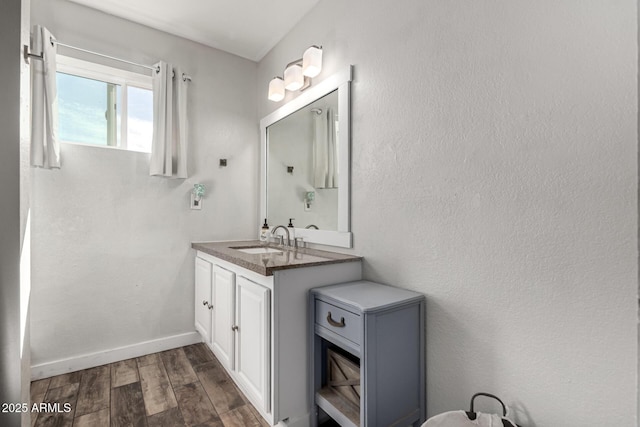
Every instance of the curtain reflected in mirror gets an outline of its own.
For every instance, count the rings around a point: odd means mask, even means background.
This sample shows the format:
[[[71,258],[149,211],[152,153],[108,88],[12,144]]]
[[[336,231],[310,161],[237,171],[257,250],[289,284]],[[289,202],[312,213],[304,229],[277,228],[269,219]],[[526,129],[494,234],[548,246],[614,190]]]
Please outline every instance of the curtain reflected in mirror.
[[[338,188],[337,147],[337,119],[334,107],[329,107],[325,109],[317,108],[312,108],[311,111],[313,118],[313,138],[312,142],[313,170],[313,184],[316,189],[331,188]]]

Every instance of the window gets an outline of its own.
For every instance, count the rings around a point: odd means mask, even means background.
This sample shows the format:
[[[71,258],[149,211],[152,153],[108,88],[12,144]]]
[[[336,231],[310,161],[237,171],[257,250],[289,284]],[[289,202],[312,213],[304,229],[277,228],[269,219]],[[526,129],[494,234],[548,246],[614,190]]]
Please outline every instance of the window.
[[[64,142],[110,147],[115,147],[134,151],[151,152],[153,125],[153,98],[151,77],[73,58],[57,55],[57,85],[59,122],[58,127],[59,139]]]

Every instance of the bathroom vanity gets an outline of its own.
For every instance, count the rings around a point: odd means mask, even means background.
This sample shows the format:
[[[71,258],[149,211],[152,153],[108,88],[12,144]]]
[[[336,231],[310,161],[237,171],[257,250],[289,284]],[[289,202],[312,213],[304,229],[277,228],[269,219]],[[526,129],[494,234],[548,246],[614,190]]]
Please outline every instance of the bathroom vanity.
[[[239,387],[264,418],[272,425],[307,427],[311,424],[311,409],[309,370],[308,295],[312,288],[361,279],[361,257],[304,248],[294,249],[271,245],[265,247],[258,241],[192,243],[197,253],[195,264],[195,327]],[[350,221],[350,86],[353,68],[349,66],[313,86],[260,121],[261,146],[260,219],[268,219],[270,224],[291,224],[291,228],[283,226],[289,239],[289,228],[297,238],[307,243],[352,248]],[[316,152],[326,154],[323,165],[311,160]],[[331,174],[322,172],[330,165]]]
[[[223,242],[193,243],[191,247],[197,251],[195,262],[195,323],[196,329],[238,386],[259,412],[271,425],[308,426],[311,419],[311,407],[308,396],[311,385],[308,376],[309,351],[308,320],[308,292],[315,287],[361,279],[361,257],[303,248],[296,249],[262,245],[259,241]]]

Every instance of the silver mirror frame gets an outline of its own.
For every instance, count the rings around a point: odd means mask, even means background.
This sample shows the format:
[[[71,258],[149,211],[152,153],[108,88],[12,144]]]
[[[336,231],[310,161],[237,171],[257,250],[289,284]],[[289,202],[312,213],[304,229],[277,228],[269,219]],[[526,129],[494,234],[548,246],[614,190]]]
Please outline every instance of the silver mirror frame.
[[[336,73],[310,88],[295,98],[265,117],[260,122],[261,145],[260,174],[260,217],[256,229],[260,227],[264,218],[268,218],[267,213],[267,145],[268,141],[267,128],[271,125],[332,92],[338,89],[338,113],[340,117],[340,131],[338,137],[339,157],[338,168],[338,231],[332,231],[295,228],[295,236],[303,238],[305,242],[317,244],[348,248],[352,248],[352,234],[350,228],[350,168],[351,164],[350,153],[351,128],[350,93],[350,84],[352,80],[352,68],[350,64],[345,70]],[[342,117],[346,117],[343,123]],[[281,224],[269,224],[273,226]]]

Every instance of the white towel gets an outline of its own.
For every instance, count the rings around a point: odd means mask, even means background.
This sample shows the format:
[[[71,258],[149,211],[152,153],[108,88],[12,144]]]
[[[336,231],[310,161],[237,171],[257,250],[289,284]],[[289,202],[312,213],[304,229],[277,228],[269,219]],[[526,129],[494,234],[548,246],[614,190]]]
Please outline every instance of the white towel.
[[[31,60],[32,82],[32,101],[31,105],[32,115],[31,156],[31,165],[47,169],[60,168],[60,148],[58,138],[58,112],[56,78],[56,48],[52,42],[53,37],[47,28],[36,25],[33,31],[31,45],[32,53],[43,56],[43,60],[35,59]]]

